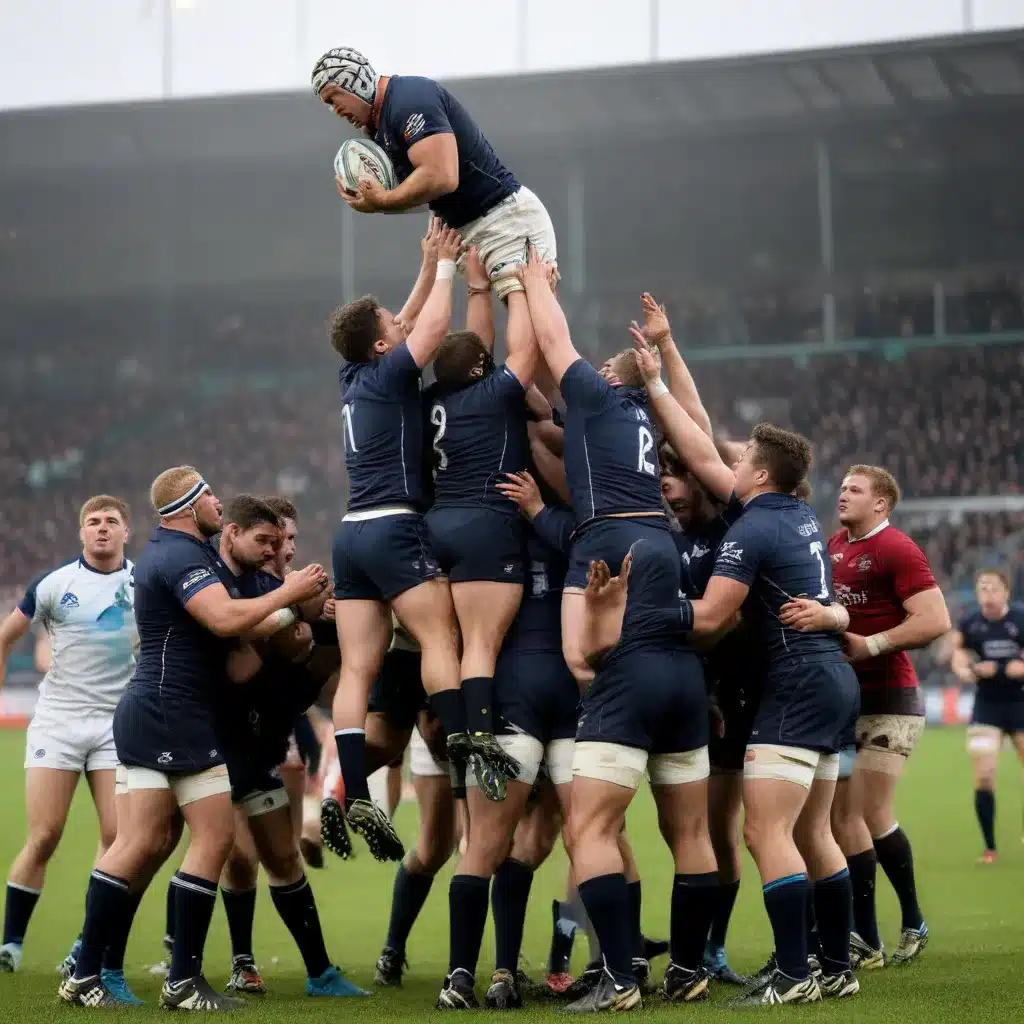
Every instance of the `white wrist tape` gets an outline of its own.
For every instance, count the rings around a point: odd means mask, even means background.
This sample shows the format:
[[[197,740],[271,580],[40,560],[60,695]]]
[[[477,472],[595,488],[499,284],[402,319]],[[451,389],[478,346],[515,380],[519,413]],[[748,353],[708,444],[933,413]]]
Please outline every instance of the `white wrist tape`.
[[[652,381],[648,382],[647,386],[650,397],[652,401],[668,393],[669,390],[660,377]]]
[[[454,260],[448,259],[440,259],[437,264],[436,275],[435,280],[453,280],[456,273],[456,264]]]
[[[289,608],[283,608],[274,613],[272,617],[275,627],[275,632],[287,628],[292,625],[297,621],[297,616],[293,609]]]
[[[886,633],[882,632],[864,638],[866,645],[872,657],[878,656],[892,650],[892,646]]]
[[[848,611],[842,605],[832,604],[830,607],[834,620],[836,632],[844,632],[849,626],[850,619]]]

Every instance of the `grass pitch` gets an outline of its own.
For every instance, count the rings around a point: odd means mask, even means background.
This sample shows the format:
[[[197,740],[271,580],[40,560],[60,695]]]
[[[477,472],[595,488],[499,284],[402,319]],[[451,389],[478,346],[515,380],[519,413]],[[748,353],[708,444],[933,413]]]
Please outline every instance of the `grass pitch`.
[[[825,1020],[900,1021],[915,1018],[936,1024],[1024,1019],[1019,1003],[1019,971],[1024,949],[1024,851],[1021,841],[1021,777],[1013,752],[1003,753],[998,794],[999,863],[989,867],[975,865],[981,844],[973,816],[971,775],[962,729],[929,730],[909,764],[900,797],[899,818],[913,841],[921,900],[931,931],[931,942],[918,963],[862,976],[862,992],[856,999],[798,1010]],[[409,945],[410,966],[403,989],[378,991],[368,1000],[310,1000],[304,996],[302,964],[263,887],[257,904],[255,952],[270,993],[242,1012],[269,1024],[348,1020],[390,1021],[430,1014],[447,964],[447,882],[450,870],[439,876]],[[43,896],[31,924],[20,973],[0,976],[0,1022],[42,1022],[72,1017],[77,1012],[57,1004],[55,969],[81,925],[86,881],[97,837],[87,792],[81,787],[60,847],[50,867]],[[373,965],[385,936],[395,866],[376,864],[362,846],[352,862],[329,861],[326,871],[311,872],[330,953],[356,983],[372,988]],[[650,796],[642,792],[630,814],[629,827],[644,882],[644,928],[651,936],[667,936],[672,865],[658,833]],[[104,1011],[118,1018],[155,1016],[159,982],[146,969],[162,956],[164,894],[170,866],[155,882],[138,913],[125,967],[130,983],[148,1005],[138,1010]],[[748,861],[731,929],[729,953],[739,971],[756,970],[770,950],[771,941],[753,865]],[[23,733],[0,731],[0,767],[8,784],[0,793],[0,862],[9,865],[23,838]],[[539,977],[549,939],[551,899],[563,892],[566,863],[560,848],[536,877],[523,950]],[[661,1021],[686,1016],[714,1021],[744,1017],[724,1005],[733,991],[720,985],[709,1004],[677,1008],[649,998],[640,1018]],[[207,947],[206,974],[215,986],[226,983],[230,957],[224,913],[218,908]],[[899,926],[897,902],[883,875],[879,872],[880,921],[887,947],[895,947]],[[398,809],[397,825],[406,844],[414,842],[416,806],[407,804]],[[531,1002],[519,1016],[531,1021],[559,1014],[559,1003]],[[490,925],[478,975],[478,992],[482,996],[493,960]],[[581,936],[573,966],[582,967],[586,943]],[[662,959],[653,972],[660,979]]]

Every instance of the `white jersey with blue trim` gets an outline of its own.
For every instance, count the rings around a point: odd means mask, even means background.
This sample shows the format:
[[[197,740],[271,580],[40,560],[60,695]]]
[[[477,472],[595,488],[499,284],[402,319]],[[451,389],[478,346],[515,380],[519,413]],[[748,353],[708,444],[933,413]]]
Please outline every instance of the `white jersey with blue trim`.
[[[36,578],[28,588],[18,607],[26,617],[45,628],[51,639],[51,666],[40,685],[40,701],[51,707],[66,708],[69,712],[96,711],[113,712],[133,673],[135,665],[133,647],[136,631],[134,612],[134,565],[126,559],[117,570],[107,573],[95,570],[80,557]]]

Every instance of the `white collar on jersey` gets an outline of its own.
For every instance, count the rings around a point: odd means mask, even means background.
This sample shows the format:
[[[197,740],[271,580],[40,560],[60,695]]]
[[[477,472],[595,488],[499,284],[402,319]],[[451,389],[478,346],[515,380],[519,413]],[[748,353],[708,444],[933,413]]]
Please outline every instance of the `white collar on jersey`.
[[[870,538],[878,534],[884,529],[890,525],[888,518],[886,518],[874,528],[872,530],[860,537],[854,537],[850,535],[848,530],[848,540],[850,543],[859,542]]]

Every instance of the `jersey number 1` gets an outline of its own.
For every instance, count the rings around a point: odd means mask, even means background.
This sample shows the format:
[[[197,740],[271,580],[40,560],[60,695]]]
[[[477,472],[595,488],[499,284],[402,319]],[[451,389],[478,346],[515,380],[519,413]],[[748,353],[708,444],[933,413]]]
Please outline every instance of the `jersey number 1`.
[[[352,406],[346,403],[342,408],[343,435],[346,452],[354,453],[358,451],[354,437]]]
[[[821,541],[814,541],[809,544],[810,551],[818,561],[820,570],[821,589],[817,597],[818,600],[826,600],[830,599],[830,595],[827,582],[826,569],[825,562],[822,553],[823,549],[823,545]]]

